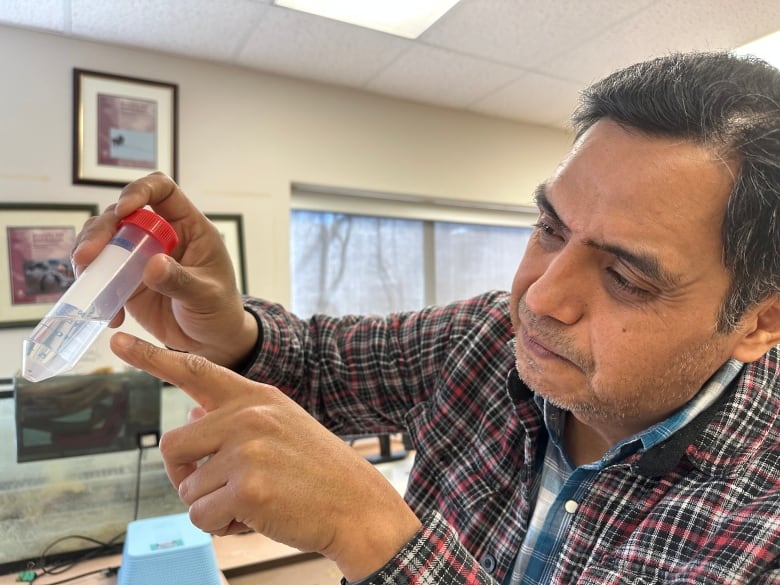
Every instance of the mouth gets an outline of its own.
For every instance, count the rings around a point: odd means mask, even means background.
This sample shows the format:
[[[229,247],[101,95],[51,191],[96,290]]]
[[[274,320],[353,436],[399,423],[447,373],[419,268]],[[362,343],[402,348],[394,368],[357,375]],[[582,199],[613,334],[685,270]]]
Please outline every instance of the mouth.
[[[523,348],[527,360],[540,364],[544,362],[571,366],[583,372],[587,372],[593,369],[592,360],[584,353],[579,352],[570,334],[557,327],[552,323],[547,324],[544,319],[536,316],[526,305],[522,297],[516,307],[515,320],[516,343]]]
[[[529,328],[522,320],[517,329],[519,333],[517,343],[521,344],[528,357],[537,362],[550,362],[554,361],[572,366],[582,371],[587,371],[585,366],[588,362],[562,339],[556,341],[554,335],[547,335]]]
[[[577,366],[571,359],[556,351],[553,344],[545,340],[538,334],[529,330],[523,325],[520,329],[520,338],[524,348],[537,359],[548,360],[559,360]]]

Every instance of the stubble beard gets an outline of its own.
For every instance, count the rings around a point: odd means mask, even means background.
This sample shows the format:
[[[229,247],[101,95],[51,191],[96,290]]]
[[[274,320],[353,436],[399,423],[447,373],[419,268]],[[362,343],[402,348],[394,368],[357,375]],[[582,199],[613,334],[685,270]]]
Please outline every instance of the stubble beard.
[[[516,360],[515,365],[520,378],[534,392],[551,404],[572,414],[582,421],[592,421],[598,424],[608,424],[612,421],[641,420],[647,416],[648,407],[667,416],[689,401],[724,362],[716,357],[722,348],[719,344],[719,334],[714,332],[712,337],[680,352],[651,375],[652,379],[624,375],[619,379],[609,382],[599,379],[597,365],[594,360],[573,352],[569,355],[579,355],[578,363],[572,362],[579,367],[585,387],[585,399],[576,397],[582,393],[568,392],[564,389],[547,387],[535,362],[528,355],[518,353],[517,337],[513,338]],[[561,344],[561,336],[545,331],[547,340],[556,339]]]

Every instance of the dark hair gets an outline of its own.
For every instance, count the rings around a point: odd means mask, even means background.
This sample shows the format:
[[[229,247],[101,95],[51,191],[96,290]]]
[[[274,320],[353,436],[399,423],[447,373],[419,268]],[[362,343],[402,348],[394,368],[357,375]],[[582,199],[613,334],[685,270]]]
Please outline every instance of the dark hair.
[[[652,135],[685,138],[710,149],[725,160],[736,162],[738,170],[728,201],[723,224],[723,262],[731,277],[731,286],[721,308],[717,326],[718,331],[725,332],[732,330],[749,307],[780,290],[780,165],[780,71],[759,59],[716,52],[669,55],[631,66],[614,73],[583,91],[578,107],[572,117],[572,124],[578,137],[601,118],[608,118],[624,126]]]

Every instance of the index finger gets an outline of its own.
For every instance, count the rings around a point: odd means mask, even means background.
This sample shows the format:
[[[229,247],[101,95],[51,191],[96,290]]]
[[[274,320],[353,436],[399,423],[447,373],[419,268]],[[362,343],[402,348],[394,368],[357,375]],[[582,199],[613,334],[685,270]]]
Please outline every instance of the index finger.
[[[77,235],[71,255],[71,259],[76,275],[80,274],[81,270],[92,261],[117,232],[117,222],[115,214],[115,205],[109,205],[102,214],[88,218]]]
[[[116,218],[122,218],[136,210],[148,205],[156,212],[167,220],[172,223],[185,219],[187,215],[197,210],[178,185],[172,178],[161,172],[155,172],[138,179],[126,185],[121,192],[115,207]]]
[[[145,371],[181,389],[207,411],[212,411],[221,404],[246,393],[239,386],[245,378],[200,356],[161,348],[128,334],[117,333],[112,336],[110,343],[113,352],[130,365]]]

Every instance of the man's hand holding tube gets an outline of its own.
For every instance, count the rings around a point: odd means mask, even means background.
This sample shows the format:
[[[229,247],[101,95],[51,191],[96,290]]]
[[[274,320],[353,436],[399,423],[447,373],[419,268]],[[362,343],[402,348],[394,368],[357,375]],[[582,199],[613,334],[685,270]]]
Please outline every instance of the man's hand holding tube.
[[[179,237],[179,244],[169,256],[162,254],[154,256],[145,267],[142,284],[124,307],[143,327],[168,347],[201,355],[221,365],[236,366],[251,353],[258,336],[256,320],[244,310],[229,255],[218,231],[169,177],[161,173],[154,173],[131,183],[124,188],[117,202],[100,215],[90,219],[78,236],[72,259],[77,271],[90,263],[116,232],[119,219],[147,205],[171,223]],[[111,325],[118,327],[124,316],[122,311]]]
[[[112,350],[130,365],[146,371],[183,390],[201,406],[189,424],[163,434],[160,446],[167,473],[183,502],[189,506],[191,521],[203,530],[218,535],[232,534],[248,527],[271,538],[304,551],[316,551],[335,561],[347,579],[356,580],[371,574],[390,560],[417,531],[421,524],[396,491],[372,465],[275,387],[253,382],[202,357],[166,350],[119,332],[111,340]]]

